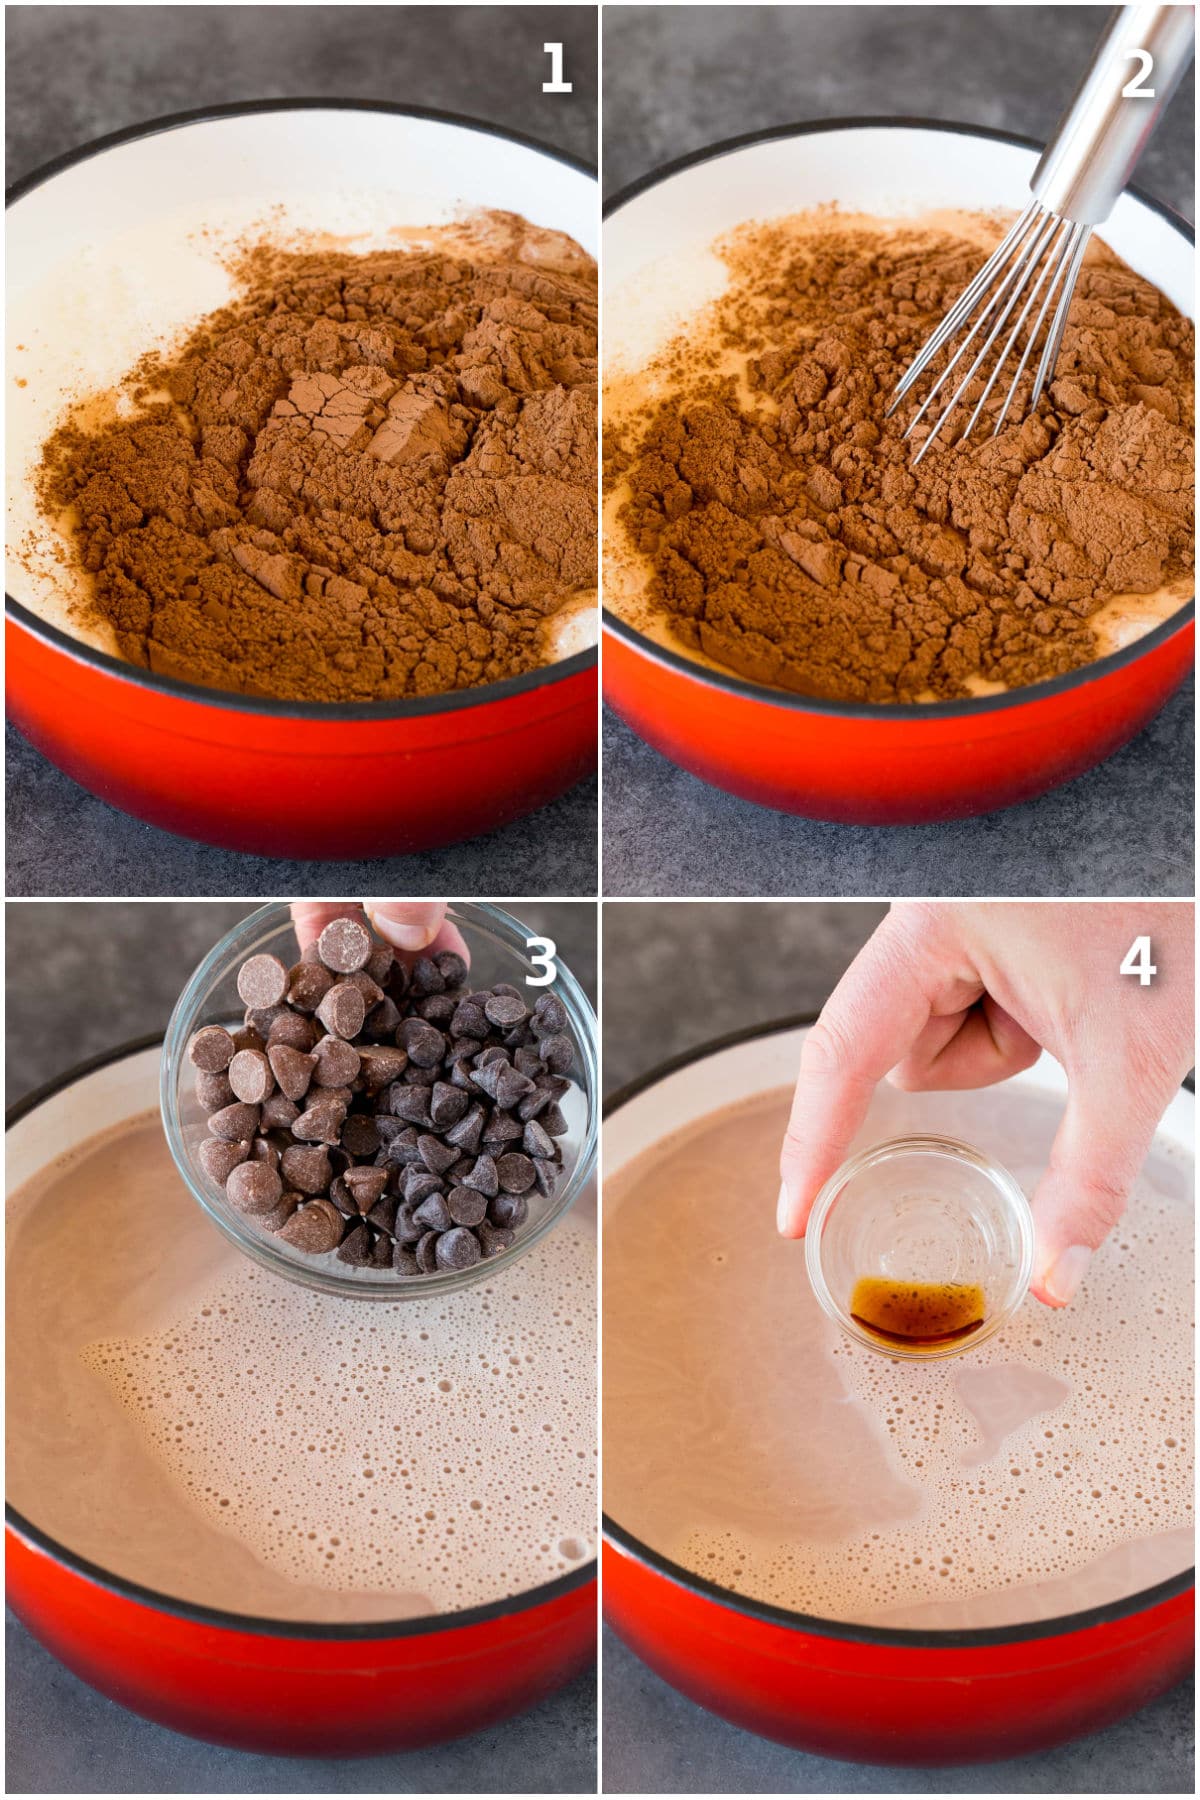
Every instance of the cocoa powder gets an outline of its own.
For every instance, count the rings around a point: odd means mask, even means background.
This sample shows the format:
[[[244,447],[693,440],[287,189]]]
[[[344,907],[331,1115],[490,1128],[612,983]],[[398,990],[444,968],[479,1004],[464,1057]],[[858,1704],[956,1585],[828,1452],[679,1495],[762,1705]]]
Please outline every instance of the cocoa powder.
[[[81,619],[111,626],[122,656],[165,675],[236,691],[303,701],[361,701],[434,694],[503,679],[551,661],[547,621],[596,583],[596,268],[576,244],[509,215],[488,215],[479,229],[447,233],[444,246],[356,255],[341,249],[252,248],[236,259],[237,299],[201,323],[173,354],[150,357],[131,375],[132,414],[95,427],[68,423],[46,445],[39,494],[44,510],[61,519],[90,578]]]
[[[754,680],[817,696],[883,702],[962,697],[990,682],[1016,687],[1082,666],[1099,654],[1092,618],[1114,595],[1153,594],[1192,569],[1194,329],[1162,295],[1100,244],[1085,260],[1051,389],[1027,418],[1028,382],[1007,425],[990,436],[1004,382],[968,442],[935,443],[916,470],[901,434],[918,401],[885,418],[893,387],[919,346],[978,267],[1002,227],[973,219],[971,233],[843,219],[833,209],[794,220],[746,227],[720,246],[731,280],[706,317],[642,373],[652,399],[606,403],[606,481],[624,496],[618,518],[649,578],[649,597],[685,645]]]

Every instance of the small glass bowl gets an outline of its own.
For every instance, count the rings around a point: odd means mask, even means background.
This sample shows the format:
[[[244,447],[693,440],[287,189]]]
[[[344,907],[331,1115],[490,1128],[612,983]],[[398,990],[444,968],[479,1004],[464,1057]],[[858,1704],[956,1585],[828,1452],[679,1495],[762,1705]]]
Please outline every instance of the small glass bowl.
[[[806,1263],[812,1287],[823,1309],[851,1338],[877,1352],[900,1359],[925,1360],[961,1354],[988,1339],[1016,1312],[1026,1294],[1032,1270],[1034,1239],[1032,1214],[1024,1192],[1006,1168],[966,1143],[940,1136],[909,1136],[882,1142],[849,1159],[823,1187],[814,1205],[806,1233]],[[925,1346],[878,1338],[851,1313],[851,1297],[858,1280],[874,1276],[895,1283],[967,1284],[983,1289],[983,1322],[964,1335]]]
[[[194,1070],[186,1051],[194,1032],[206,1024],[240,1027],[245,1008],[235,988],[239,967],[252,954],[273,953],[289,966],[299,961],[300,951],[288,905],[273,902],[257,910],[220,940],[193,973],[174,1008],[164,1042],[160,1073],[160,1104],[169,1149],[191,1193],[226,1237],[260,1265],[288,1279],[329,1294],[390,1302],[452,1293],[504,1272],[563,1217],[593,1176],[597,1152],[598,1084],[596,1019],[589,1000],[560,957],[554,983],[529,987],[530,1006],[541,993],[553,992],[565,1006],[577,1055],[569,1073],[573,1085],[559,1102],[569,1130],[559,1141],[563,1152],[562,1172],[552,1197],[529,1194],[529,1217],[510,1248],[465,1270],[436,1271],[418,1278],[340,1263],[333,1252],[314,1258],[264,1231],[239,1213],[196,1159],[207,1134],[207,1118],[195,1095]],[[544,975],[544,965],[533,963],[525,940],[532,935],[520,922],[495,906],[478,903],[454,903],[446,913],[466,942],[470,960],[469,985],[481,989],[503,981],[522,988],[528,977]]]

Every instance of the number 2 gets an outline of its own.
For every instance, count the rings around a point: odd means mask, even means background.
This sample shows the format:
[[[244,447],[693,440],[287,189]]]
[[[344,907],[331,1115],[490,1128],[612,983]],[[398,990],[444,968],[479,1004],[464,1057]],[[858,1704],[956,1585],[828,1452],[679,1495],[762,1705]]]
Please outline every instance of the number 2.
[[[1139,68],[1136,74],[1130,78],[1121,91],[1122,97],[1131,98],[1153,98],[1156,90],[1139,85],[1143,80],[1153,72],[1153,58],[1146,50],[1139,48],[1130,48],[1126,53],[1129,58],[1138,58]]]
[[[1158,971],[1151,959],[1152,955],[1150,936],[1142,935],[1135,938],[1120,965],[1119,973],[1123,975],[1136,975],[1142,987],[1148,987]]]

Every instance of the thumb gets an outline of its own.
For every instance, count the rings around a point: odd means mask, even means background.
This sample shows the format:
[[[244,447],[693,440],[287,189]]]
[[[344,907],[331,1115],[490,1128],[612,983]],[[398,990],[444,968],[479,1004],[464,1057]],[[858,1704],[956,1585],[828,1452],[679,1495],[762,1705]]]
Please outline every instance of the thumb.
[[[440,931],[446,911],[445,902],[405,902],[389,900],[366,900],[364,906],[371,923],[378,934],[395,949],[411,953],[420,952],[432,944]]]
[[[1054,1307],[1069,1304],[1085,1276],[1095,1250],[1101,1246],[1122,1215],[1143,1162],[1151,1146],[1158,1117],[1154,1110],[1123,1096],[1118,1087],[1104,1080],[1072,1078],[1066,1110],[1052,1147],[1049,1164],[1031,1201],[1036,1236],[1032,1290],[1038,1299]]]

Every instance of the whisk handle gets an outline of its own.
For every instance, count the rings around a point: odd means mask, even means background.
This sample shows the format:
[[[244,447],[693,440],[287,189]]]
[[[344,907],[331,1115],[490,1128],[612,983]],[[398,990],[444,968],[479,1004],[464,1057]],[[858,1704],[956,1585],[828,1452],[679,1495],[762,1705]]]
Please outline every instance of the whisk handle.
[[[1162,113],[1183,76],[1194,54],[1194,7],[1184,5],[1128,5],[1119,9],[1106,29],[1081,84],[1040,161],[1030,184],[1033,195],[1047,210],[1074,223],[1091,225],[1105,221],[1127,183]],[[1152,58],[1152,67],[1139,77],[1139,49]],[[1133,86],[1153,91],[1139,95],[1122,91]]]

